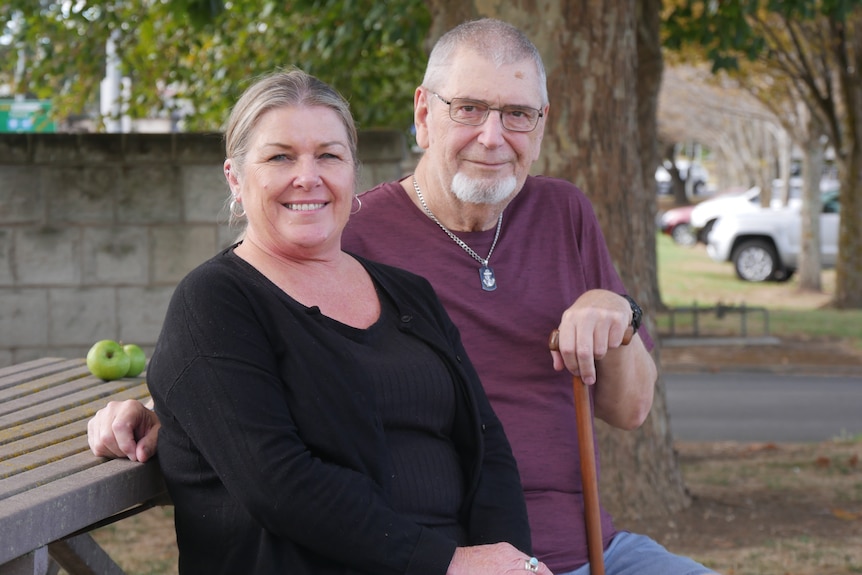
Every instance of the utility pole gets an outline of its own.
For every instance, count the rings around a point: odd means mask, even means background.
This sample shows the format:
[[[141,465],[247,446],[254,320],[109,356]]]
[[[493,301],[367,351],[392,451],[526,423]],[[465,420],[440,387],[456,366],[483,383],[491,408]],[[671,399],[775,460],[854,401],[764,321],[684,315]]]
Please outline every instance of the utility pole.
[[[126,108],[124,102],[130,91],[130,83],[128,78],[123,78],[121,74],[121,60],[117,52],[117,41],[119,37],[119,30],[113,30],[106,43],[106,66],[105,77],[100,84],[100,112],[104,120],[106,132],[111,133],[126,133],[131,131],[131,119],[125,114]]]

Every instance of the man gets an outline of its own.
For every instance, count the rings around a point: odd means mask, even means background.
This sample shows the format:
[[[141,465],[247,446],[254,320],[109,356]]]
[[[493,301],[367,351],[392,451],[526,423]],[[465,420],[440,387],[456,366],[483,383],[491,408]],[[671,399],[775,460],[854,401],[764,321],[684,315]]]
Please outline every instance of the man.
[[[443,36],[432,51],[423,81],[414,94],[416,139],[425,151],[412,177],[378,186],[361,196],[364,207],[352,217],[344,233],[344,248],[357,254],[411,270],[429,279],[461,332],[466,348],[509,438],[518,464],[526,497],[536,556],[556,573],[588,573],[581,476],[570,372],[592,385],[595,415],[617,428],[632,429],[642,424],[650,410],[657,371],[649,352],[653,342],[642,329],[627,346],[621,345],[627,327],[638,328],[640,310],[626,292],[613,266],[592,208],[583,193],[567,181],[527,175],[539,152],[549,107],[544,67],[535,46],[517,29],[500,21],[486,19],[462,24]],[[607,574],[709,574],[707,569],[686,558],[674,556],[648,538],[615,531],[610,516],[601,513]],[[154,452],[154,419],[136,403],[111,405],[90,423],[91,446],[97,455],[118,455],[142,460]],[[548,355],[548,334],[559,328],[559,350]]]

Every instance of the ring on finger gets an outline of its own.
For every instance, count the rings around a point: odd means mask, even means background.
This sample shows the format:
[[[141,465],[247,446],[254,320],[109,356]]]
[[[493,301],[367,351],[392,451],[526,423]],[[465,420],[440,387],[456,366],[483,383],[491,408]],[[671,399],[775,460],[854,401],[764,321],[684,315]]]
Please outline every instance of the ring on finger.
[[[538,559],[535,557],[531,557],[525,561],[525,570],[530,571],[534,573],[538,571],[539,563]]]

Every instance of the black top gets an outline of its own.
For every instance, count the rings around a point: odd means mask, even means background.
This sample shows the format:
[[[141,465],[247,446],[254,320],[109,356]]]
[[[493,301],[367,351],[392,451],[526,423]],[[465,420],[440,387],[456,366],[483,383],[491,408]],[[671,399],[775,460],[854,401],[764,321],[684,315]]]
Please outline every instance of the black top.
[[[452,437],[456,400],[456,389],[451,376],[441,358],[423,342],[398,330],[394,304],[385,296],[381,297],[382,317],[378,323],[367,330],[351,330],[346,345],[362,342],[357,348],[367,366],[365,370],[373,386],[377,409],[381,417],[392,470],[391,495],[392,506],[418,523],[445,533],[461,545],[467,542],[466,534],[458,519],[464,496],[464,475]]]
[[[175,507],[181,574],[194,573],[370,573],[444,574],[456,545],[508,541],[529,555],[530,547],[525,506],[515,463],[502,429],[465,354],[458,333],[425,280],[408,273],[358,258],[393,308],[368,330],[354,330],[294,301],[229,249],[190,273],[175,290],[147,377],[163,427],[159,436],[159,458]],[[450,416],[422,422],[425,433],[435,425],[446,437],[424,442],[441,448],[445,462],[447,441],[460,465],[462,487],[453,484],[451,467],[446,471],[448,488],[438,501],[442,512],[434,518],[422,506],[407,510],[405,501],[421,488],[421,480],[402,481],[398,470],[418,464],[404,459],[406,451],[390,444],[404,439],[405,425],[396,421],[401,410],[382,409],[391,399],[379,395],[405,385],[424,364],[433,366],[426,381],[418,383],[412,402],[436,379],[439,405],[451,404]],[[433,354],[402,356],[401,374],[387,384],[373,356],[362,349],[363,339],[395,329],[406,339],[392,341],[392,352],[419,344]],[[453,531],[446,518],[454,492],[461,529]]]

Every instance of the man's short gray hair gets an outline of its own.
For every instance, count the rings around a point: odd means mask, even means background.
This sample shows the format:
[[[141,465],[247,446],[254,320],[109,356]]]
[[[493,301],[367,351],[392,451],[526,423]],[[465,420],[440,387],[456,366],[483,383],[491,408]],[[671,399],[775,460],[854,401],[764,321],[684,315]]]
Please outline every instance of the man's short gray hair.
[[[497,19],[483,18],[462,23],[446,33],[437,41],[430,55],[423,80],[423,86],[433,90],[444,84],[448,69],[451,65],[457,52],[462,49],[471,50],[486,58],[496,66],[511,64],[527,59],[532,59],[536,67],[540,83],[539,87],[543,106],[548,104],[547,77],[541,55],[533,43],[516,27]]]

